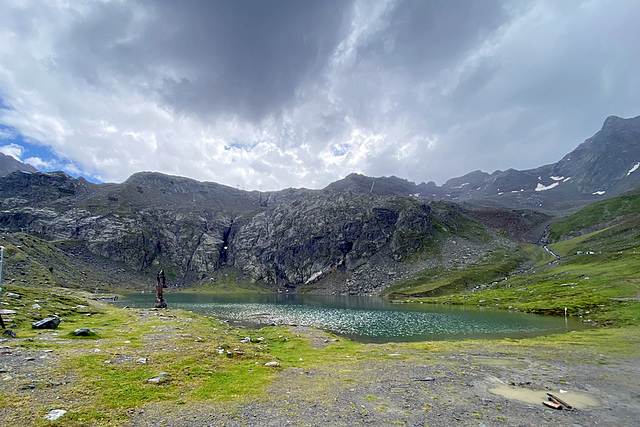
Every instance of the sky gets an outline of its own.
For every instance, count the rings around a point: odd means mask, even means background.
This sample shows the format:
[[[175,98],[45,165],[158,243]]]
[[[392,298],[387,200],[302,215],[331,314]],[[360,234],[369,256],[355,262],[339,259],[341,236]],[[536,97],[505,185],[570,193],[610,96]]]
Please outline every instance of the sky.
[[[97,182],[121,182],[137,171],[154,171],[260,191],[294,187],[321,188],[353,172],[373,176],[398,176],[418,183],[432,181],[439,183],[475,170],[528,169],[557,161],[600,129],[607,116],[635,117],[640,114],[640,0],[480,0],[309,0],[166,1],[162,0],[2,0],[0,10],[0,151],[44,171],[59,170]]]

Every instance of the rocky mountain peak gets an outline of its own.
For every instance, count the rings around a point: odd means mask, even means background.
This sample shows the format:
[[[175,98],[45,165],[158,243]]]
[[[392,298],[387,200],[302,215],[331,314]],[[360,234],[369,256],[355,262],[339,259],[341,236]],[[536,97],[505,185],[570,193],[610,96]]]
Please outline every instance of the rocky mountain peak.
[[[0,176],[4,176],[15,171],[20,171],[35,172],[38,170],[31,165],[23,163],[17,160],[11,156],[0,153]]]
[[[640,132],[640,116],[633,118],[627,119],[612,115],[605,119],[601,130],[606,131],[625,130],[629,130],[633,131]]]

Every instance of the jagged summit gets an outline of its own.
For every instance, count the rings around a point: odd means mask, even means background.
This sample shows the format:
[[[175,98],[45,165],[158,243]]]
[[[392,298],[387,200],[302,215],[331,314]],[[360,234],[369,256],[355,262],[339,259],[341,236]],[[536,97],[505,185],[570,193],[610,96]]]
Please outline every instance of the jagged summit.
[[[38,170],[31,165],[23,163],[17,160],[11,156],[0,153],[0,177],[16,171],[36,172]]]
[[[374,178],[353,174],[328,186],[326,189],[368,192],[378,194],[412,196],[427,200],[447,200],[457,202],[469,202],[489,206],[539,209],[547,211],[572,210],[589,203],[607,197],[613,197],[640,186],[640,116],[628,119],[610,115],[605,121],[600,131],[586,140],[574,150],[555,163],[528,170],[508,169],[504,171],[497,170],[492,173],[476,170],[460,177],[451,178],[441,186],[422,183],[418,185],[408,181],[393,177]]]

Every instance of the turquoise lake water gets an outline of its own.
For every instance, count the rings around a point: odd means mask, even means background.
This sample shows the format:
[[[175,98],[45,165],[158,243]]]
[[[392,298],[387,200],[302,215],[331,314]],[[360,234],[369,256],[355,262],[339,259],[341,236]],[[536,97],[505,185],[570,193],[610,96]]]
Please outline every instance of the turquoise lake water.
[[[423,304],[396,304],[382,298],[371,297],[265,294],[211,295],[165,292],[165,298],[170,308],[179,308],[245,325],[250,327],[274,324],[292,324],[318,327],[360,342],[387,342],[500,338],[506,337],[519,338],[567,332],[587,328],[578,319],[553,316],[546,316],[480,308]],[[114,304],[136,308],[150,308],[154,306],[155,294],[129,294]]]

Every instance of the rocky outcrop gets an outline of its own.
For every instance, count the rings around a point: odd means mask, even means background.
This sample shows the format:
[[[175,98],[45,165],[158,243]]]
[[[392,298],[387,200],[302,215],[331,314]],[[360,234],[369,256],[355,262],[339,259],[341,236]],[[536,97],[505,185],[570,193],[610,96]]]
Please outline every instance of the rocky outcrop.
[[[17,160],[10,156],[0,153],[0,176],[4,176],[15,171],[19,171],[36,172],[36,168],[28,164],[25,164]]]
[[[425,253],[439,254],[441,245],[451,238],[461,238],[462,223],[472,221],[454,205],[429,204],[409,198],[336,191],[287,190],[273,193],[242,192],[228,187],[158,174],[145,173],[134,176],[122,184],[95,185],[57,173],[17,173],[4,178],[12,187],[2,186],[5,195],[0,212],[0,227],[7,231],[26,231],[48,240],[82,242],[82,246],[96,257],[124,265],[135,271],[151,274],[164,268],[174,284],[189,284],[214,276],[223,268],[232,268],[268,285],[290,290],[302,287],[311,288],[320,282],[332,285],[324,288],[339,293],[377,293],[412,270],[417,259],[424,261]]]
[[[367,263],[374,255],[383,255],[398,262],[402,262],[430,243],[433,238],[432,220],[428,206],[404,198],[384,198],[362,195],[324,193],[278,205],[273,209],[259,213],[240,225],[234,227],[229,238],[228,261],[231,266],[243,269],[254,277],[275,284],[282,284],[293,287],[311,282],[338,269],[352,271]]]

